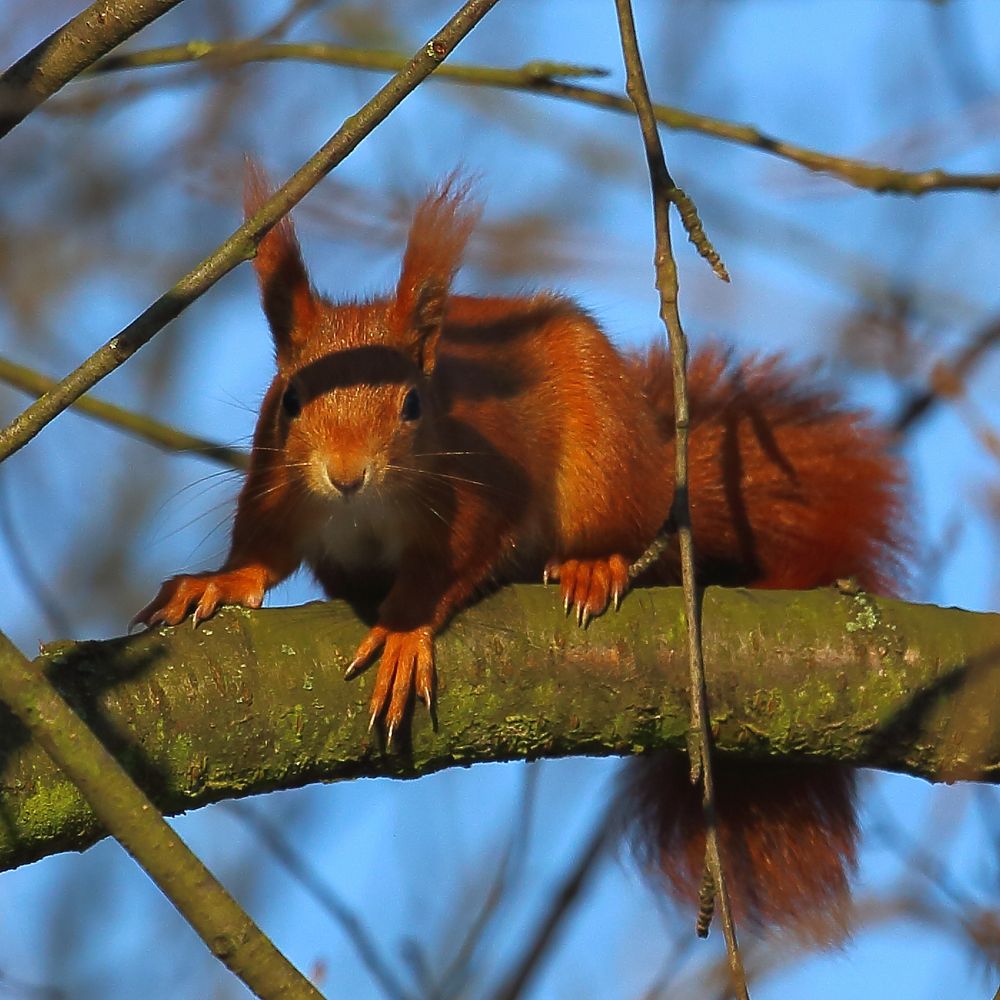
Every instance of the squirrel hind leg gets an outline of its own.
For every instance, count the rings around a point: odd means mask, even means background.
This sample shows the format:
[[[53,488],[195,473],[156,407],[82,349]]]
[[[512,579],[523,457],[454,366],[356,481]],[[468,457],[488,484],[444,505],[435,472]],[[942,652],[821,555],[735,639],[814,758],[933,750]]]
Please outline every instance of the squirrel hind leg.
[[[849,879],[855,868],[858,830],[854,801],[855,771],[839,765],[806,763],[750,764],[718,757],[714,761],[718,823],[723,864],[736,920],[765,931],[783,930],[809,947],[831,947],[842,943],[848,935],[850,908]],[[666,751],[634,759],[628,767],[623,790],[626,814],[634,819],[632,842],[642,866],[662,874],[673,897],[694,908],[704,876],[705,844],[701,786],[690,783],[686,756]]]
[[[611,602],[617,610],[629,584],[628,563],[623,556],[616,554],[602,559],[572,559],[564,560],[552,559],[546,564],[543,575],[543,582],[558,581],[566,614],[572,609],[578,624],[585,627],[591,618],[603,613]]]

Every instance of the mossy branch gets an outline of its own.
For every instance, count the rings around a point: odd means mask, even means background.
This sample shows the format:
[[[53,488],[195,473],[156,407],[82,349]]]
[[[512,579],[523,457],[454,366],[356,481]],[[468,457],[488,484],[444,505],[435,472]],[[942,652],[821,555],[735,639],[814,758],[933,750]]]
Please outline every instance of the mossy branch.
[[[370,673],[348,684],[341,675],[366,627],[346,605],[337,603],[253,612],[229,608],[195,630],[189,624],[109,641],[53,644],[36,661],[163,812],[176,813],[218,800],[328,780],[380,775],[410,777],[476,762],[581,755],[613,755],[663,748],[684,749],[690,719],[684,618],[679,588],[635,590],[617,613],[603,616],[584,631],[558,613],[555,593],[542,587],[509,587],[461,614],[437,642],[440,687],[438,731],[417,711],[410,746],[388,756],[367,734]],[[1000,783],[1000,617],[825,591],[789,593],[710,588],[704,597],[704,639],[716,750],[754,757],[810,757],[898,771],[934,780],[972,779]],[[0,720],[0,870],[60,851],[84,849],[105,834],[80,794],[12,715]]]

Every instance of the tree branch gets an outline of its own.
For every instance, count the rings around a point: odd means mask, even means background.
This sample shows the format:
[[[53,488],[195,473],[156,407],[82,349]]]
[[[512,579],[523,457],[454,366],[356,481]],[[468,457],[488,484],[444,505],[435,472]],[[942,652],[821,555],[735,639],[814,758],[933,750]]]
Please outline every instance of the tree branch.
[[[880,193],[917,196],[933,192],[965,190],[1000,191],[1000,172],[968,174],[947,172],[937,167],[916,171],[896,169],[868,161],[825,153],[783,140],[753,126],[691,112],[659,102],[652,107],[658,123],[672,130],[692,132],[755,149],[791,162],[811,171],[826,174],[857,188]],[[361,49],[320,43],[268,43],[251,39],[219,42],[196,40],[179,45],[125,53],[104,59],[93,68],[94,74],[141,67],[175,65],[202,60],[219,67],[254,61],[301,60],[392,73],[406,65],[408,57],[401,53]],[[564,81],[556,78],[598,76],[605,74],[600,68],[532,61],[517,69],[452,63],[441,67],[434,80],[541,94],[618,112],[634,114],[629,98],[611,92]]]
[[[965,393],[967,383],[975,370],[994,348],[1000,345],[1000,319],[994,318],[975,335],[968,342],[950,361],[942,359],[935,364],[927,387],[912,393],[900,406],[896,417],[891,424],[893,434],[905,435],[936,406],[946,399],[953,399]]]
[[[246,470],[249,465],[249,453],[183,431],[150,417],[88,395],[76,400],[73,405],[74,410],[170,453],[186,453],[236,469]],[[0,381],[38,397],[53,389],[58,382],[32,369],[0,356]]]
[[[620,612],[597,619],[585,632],[558,614],[553,592],[538,586],[508,587],[460,615],[436,643],[441,682],[438,731],[416,712],[411,747],[387,756],[367,734],[370,673],[348,684],[341,677],[367,627],[344,603],[252,612],[229,608],[194,630],[190,624],[104,641],[48,645],[36,662],[163,812],[176,813],[218,800],[327,780],[379,775],[410,777],[476,762],[581,755],[610,755],[684,746],[690,719],[682,596],[678,588],[639,589],[627,597]],[[888,769],[936,780],[972,779],[1000,783],[1000,617],[823,591],[795,593],[708,588],[703,611],[715,747],[720,752],[752,757],[806,757]],[[0,719],[0,870],[60,851],[84,849],[105,834],[81,795],[13,717]]]
[[[93,807],[94,813],[171,901],[213,953],[258,996],[270,1000],[320,1000],[320,993],[292,966],[172,829],[95,735],[52,686],[43,671],[36,670],[0,632],[0,695],[43,750]]]
[[[0,139],[7,134],[36,108],[94,62],[163,14],[179,4],[182,0],[98,0],[41,42],[0,76]]]
[[[732,984],[736,997],[749,1000],[747,982],[736,934],[725,874],[726,861],[720,850],[712,752],[712,735],[703,648],[700,591],[695,578],[695,557],[688,491],[688,446],[689,414],[687,384],[688,345],[680,317],[678,275],[671,244],[669,210],[674,203],[692,241],[722,280],[729,281],[725,266],[703,232],[693,201],[674,182],[666,162],[644,72],[630,0],[615,0],[626,74],[626,91],[635,108],[650,176],[655,234],[654,272],[660,303],[660,317],[666,330],[673,370],[675,449],[674,498],[668,521],[678,537],[687,629],[691,703],[691,726],[689,738],[690,775],[692,783],[701,782],[706,836],[705,841],[706,880],[697,923],[698,936],[707,936],[711,911],[717,898],[731,970]]]
[[[588,835],[577,857],[550,893],[537,925],[522,943],[521,952],[511,964],[500,985],[491,995],[491,1000],[520,1000],[552,947],[559,931],[591,880],[600,860],[605,856],[609,843],[621,832],[612,808],[608,808],[600,818]]]
[[[326,143],[261,206],[260,210],[141,314],[0,432],[0,462],[21,448],[84,393],[125,362],[167,324],[240,263],[255,256],[257,246],[266,233],[325,176],[357,147],[447,56],[495,4],[498,0],[466,0],[465,4],[425,46],[354,115],[350,116]]]

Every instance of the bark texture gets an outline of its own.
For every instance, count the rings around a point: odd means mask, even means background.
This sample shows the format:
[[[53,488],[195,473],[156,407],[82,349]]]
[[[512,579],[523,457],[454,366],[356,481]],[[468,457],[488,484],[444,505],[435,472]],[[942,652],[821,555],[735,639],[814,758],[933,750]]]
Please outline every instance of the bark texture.
[[[254,612],[228,608],[194,630],[190,623],[109,641],[49,644],[36,661],[163,812],[172,814],[222,799],[323,781],[380,775],[414,777],[450,766],[551,756],[626,754],[667,747],[683,750],[690,718],[684,622],[679,588],[637,590],[627,597],[620,612],[597,619],[584,631],[561,615],[554,589],[509,587],[464,612],[436,642],[439,693],[437,729],[418,705],[410,743],[388,755],[367,732],[371,672],[348,684],[342,675],[366,626],[346,604],[326,603]],[[753,757],[810,757],[904,772],[933,780],[1000,781],[1000,617],[826,591],[795,593],[709,588],[704,597],[704,643],[712,724],[718,752]],[[88,805],[10,713],[0,706],[0,871],[64,850],[81,850],[105,835]]]
[[[0,76],[0,137],[4,136],[37,107],[97,60],[157,18],[177,5],[182,0],[98,0],[45,39]]]

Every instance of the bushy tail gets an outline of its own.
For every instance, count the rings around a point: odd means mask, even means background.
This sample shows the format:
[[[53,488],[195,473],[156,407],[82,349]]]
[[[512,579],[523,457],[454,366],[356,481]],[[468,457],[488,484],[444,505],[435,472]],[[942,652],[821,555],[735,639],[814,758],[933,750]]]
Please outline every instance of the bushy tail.
[[[721,851],[736,920],[760,928],[784,928],[808,944],[830,945],[843,939],[848,929],[849,881],[856,864],[857,821],[854,803],[855,772],[837,765],[774,762],[762,765],[718,757],[713,760]],[[695,905],[704,875],[705,845],[701,787],[690,784],[687,759],[678,753],[657,753],[629,762],[624,789],[626,814],[634,820],[633,843],[644,866],[662,873],[677,900]]]
[[[906,534],[901,493],[904,476],[888,435],[867,424],[863,416],[841,407],[833,395],[811,388],[807,375],[770,358],[731,365],[723,351],[707,350],[694,357],[689,368],[690,420],[689,457],[690,502],[699,583],[803,590],[851,578],[863,589],[883,594],[900,592]],[[839,941],[846,927],[849,876],[855,865],[858,826],[854,806],[855,772],[842,766],[807,763],[751,763],[716,757],[715,768],[721,848],[737,916],[757,924],[792,928],[814,943]],[[626,809],[635,817],[638,852],[662,871],[675,894],[694,903],[703,879],[704,841],[700,787],[690,785],[687,761],[678,754],[655,754],[632,763],[626,778]],[[674,436],[673,384],[669,355],[660,347],[632,359],[634,377],[655,412],[665,440]],[[680,583],[677,552],[668,552],[649,574],[650,582]]]
[[[872,426],[863,414],[844,408],[833,394],[816,388],[808,374],[775,358],[751,359],[734,366],[718,348],[697,353],[689,366],[690,427],[689,448],[689,492],[700,583],[785,589],[810,589],[851,577],[863,590],[886,595],[903,590],[902,556],[907,546],[902,491],[905,476],[888,434]],[[674,435],[673,383],[669,355],[661,346],[632,358],[633,376],[653,407],[662,435],[671,442]],[[676,557],[668,553],[651,578],[662,583],[680,582]]]

